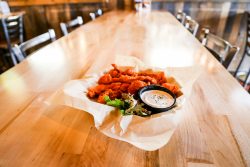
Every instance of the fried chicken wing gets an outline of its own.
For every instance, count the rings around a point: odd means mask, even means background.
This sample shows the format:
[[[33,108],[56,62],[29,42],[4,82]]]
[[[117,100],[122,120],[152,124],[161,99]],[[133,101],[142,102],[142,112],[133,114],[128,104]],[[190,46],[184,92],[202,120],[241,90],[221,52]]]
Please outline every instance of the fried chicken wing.
[[[132,69],[131,68],[121,71],[123,70],[118,69],[117,65],[113,64],[112,63],[113,68],[101,77],[98,81],[98,85],[90,88],[88,89],[87,96],[92,99],[97,98],[97,102],[101,103],[105,103],[104,97],[108,95],[110,99],[121,98],[122,93],[126,93],[135,94],[139,89],[148,85],[154,84],[158,84],[168,89],[178,96],[182,94],[178,85],[174,84],[170,81],[166,77],[163,71],[155,72],[151,70],[144,71],[140,72],[136,72]]]
[[[118,77],[116,78],[120,77],[120,74],[117,70],[113,69],[108,72],[111,76],[113,78]]]
[[[94,98],[96,95],[95,91],[92,89],[88,89],[87,96],[91,98]]]
[[[112,91],[111,89],[107,89],[106,91],[100,94],[97,100],[97,102],[105,104],[105,99],[104,98],[105,96],[109,96]]]
[[[163,71],[157,72],[147,71],[143,71],[145,72],[141,72],[137,75],[142,76],[147,76],[155,79],[158,84],[161,84],[166,82],[167,80],[165,76],[165,73]]]
[[[174,93],[175,94],[177,94],[180,90],[178,86],[174,84],[168,83],[163,83],[162,86],[168,89]]]
[[[110,89],[115,90],[119,90],[122,84],[119,82],[115,82],[117,83],[112,83],[109,87]]]
[[[113,100],[116,98],[120,98],[122,94],[123,93],[119,90],[117,90],[107,89],[107,90],[100,94],[97,100],[98,101],[96,102],[103,103],[104,105],[105,101],[104,97],[106,96],[110,96],[108,97]]]
[[[107,73],[108,74],[105,74],[101,77],[100,78],[98,81],[99,84],[108,84],[112,82],[112,76],[111,75]]]
[[[101,84],[99,85],[98,85],[89,89],[87,95],[88,96],[91,98],[95,98],[93,97],[97,96],[103,92],[110,87],[107,85]]]
[[[131,85],[128,83],[123,83],[120,88],[121,91],[125,93],[128,91],[128,87]]]
[[[134,76],[137,76],[137,73],[132,69],[128,69],[124,71],[121,73],[124,75]]]
[[[156,79],[149,76],[139,76],[135,78],[137,79],[135,80],[140,80],[146,82],[150,82],[152,84],[157,84],[157,80]]]
[[[134,76],[122,75],[118,78],[114,78],[113,77],[112,82],[119,82],[126,83],[130,83],[134,81],[138,80],[146,82],[150,82],[152,84],[156,84],[157,82],[158,81],[154,78],[147,76]]]
[[[131,94],[135,94],[140,88],[147,86],[148,85],[144,82],[139,80],[135,80],[135,82],[134,80],[128,88],[128,92]]]
[[[121,98],[122,92],[119,90],[112,90],[109,94],[110,99],[113,100],[117,98]]]

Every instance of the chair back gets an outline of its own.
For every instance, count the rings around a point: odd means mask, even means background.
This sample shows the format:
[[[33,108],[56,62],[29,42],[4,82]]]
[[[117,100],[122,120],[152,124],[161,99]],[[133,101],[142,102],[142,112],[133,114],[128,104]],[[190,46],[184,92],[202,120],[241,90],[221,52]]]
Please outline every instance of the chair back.
[[[233,59],[238,53],[240,49],[239,47],[233,46],[227,41],[209,32],[209,30],[205,28],[203,28],[201,34],[202,38],[201,39],[202,44],[219,60],[225,68],[228,68]]]
[[[18,46],[19,45],[15,45],[12,49],[14,53],[14,54],[19,62],[20,62],[27,56],[26,53],[27,50],[44,43],[50,41],[52,42],[56,40],[56,38],[55,31],[53,29],[49,29],[48,32],[40,35],[25,42],[24,42]]]
[[[18,44],[23,42],[23,15],[17,15],[15,16],[11,16],[4,18],[1,19],[2,24],[5,38],[8,46],[9,50],[11,50],[12,44],[14,41],[17,45]]]
[[[102,9],[98,8],[100,9],[98,9],[94,12],[89,13],[91,20],[95,20],[97,16],[98,17],[100,16],[104,14],[103,13]]]
[[[176,19],[182,24],[184,24],[186,16],[186,13],[180,11],[180,13],[179,11],[176,15]]]
[[[10,13],[10,9],[8,3],[5,1],[0,1],[0,14],[9,14]]]
[[[103,13],[102,9],[99,8],[96,12],[97,17],[98,16],[101,16]]]
[[[69,29],[71,29],[77,26],[79,26],[83,24],[83,18],[80,16],[77,17],[77,18],[67,23],[60,23],[61,30],[64,36],[68,34],[69,33]]]
[[[185,21],[184,19],[184,24],[185,28],[187,28],[195,37],[197,33],[198,32],[199,24],[189,16],[186,16]]]
[[[95,13],[91,13],[93,12],[89,13],[89,17],[90,15],[91,20],[95,20],[96,18],[96,17]]]

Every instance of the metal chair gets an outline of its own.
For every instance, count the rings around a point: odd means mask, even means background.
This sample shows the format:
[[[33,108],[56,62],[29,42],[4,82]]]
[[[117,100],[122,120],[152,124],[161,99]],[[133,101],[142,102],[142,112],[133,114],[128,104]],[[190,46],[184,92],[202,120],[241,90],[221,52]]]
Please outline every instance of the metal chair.
[[[186,17],[186,13],[179,11],[176,15],[176,19],[182,24],[184,24]]]
[[[95,19],[103,14],[102,8],[101,10],[100,7],[97,11],[89,13],[91,20],[95,20]]]
[[[15,65],[17,63],[14,57],[12,50],[12,46],[15,44],[19,44],[23,42],[23,15],[15,15],[17,16],[13,16],[3,17],[1,20],[2,25],[6,42],[4,41],[3,40],[0,44],[0,48],[4,50],[8,50],[13,64]]]
[[[67,23],[60,23],[61,30],[64,36],[68,34],[69,33],[69,29],[71,29],[75,27],[79,26],[83,24],[83,18],[80,16],[77,17],[77,18]]]
[[[219,37],[209,32],[209,29],[205,28],[204,27],[201,31],[201,39],[202,45],[203,45],[214,55],[217,60],[221,62],[223,66],[227,69],[235,56],[237,55],[240,49],[239,47],[233,46],[227,41],[226,41]]]
[[[195,37],[198,31],[199,25],[199,24],[189,16],[186,16],[184,21],[184,25],[186,29],[188,29]]]
[[[18,46],[19,45],[14,45],[14,47],[12,49],[14,53],[16,59],[20,62],[26,57],[27,57],[26,52],[28,50],[34,47],[44,43],[50,41],[52,42],[56,40],[56,38],[55,31],[53,29],[49,29],[47,33],[42,34],[23,43]]]
[[[250,55],[250,14],[247,12],[245,12],[243,16],[244,21],[243,25],[241,25],[244,30],[245,34],[244,46],[242,47],[243,51],[241,58],[237,67],[235,71],[233,72],[232,73],[235,78],[239,81],[246,90],[250,91],[250,67],[249,63],[247,68],[243,67],[248,64],[243,62],[248,59],[249,61]],[[241,67],[245,68],[244,70],[242,69],[241,68]]]

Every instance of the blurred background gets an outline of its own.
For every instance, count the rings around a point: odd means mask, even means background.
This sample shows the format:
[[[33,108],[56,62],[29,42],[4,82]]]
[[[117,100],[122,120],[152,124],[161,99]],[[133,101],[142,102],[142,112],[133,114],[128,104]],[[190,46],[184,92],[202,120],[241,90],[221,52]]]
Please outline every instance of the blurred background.
[[[133,1],[129,0],[53,0],[8,0],[7,2],[11,11],[25,11],[24,20],[24,27],[26,40],[45,32],[50,28],[53,28],[57,34],[61,36],[61,31],[59,26],[60,22],[65,22],[73,19],[79,16],[83,17],[84,22],[90,21],[89,13],[101,8],[105,11],[117,9],[133,9]],[[174,14],[179,11],[182,11],[189,15],[198,22],[203,27],[208,27],[210,31],[222,37],[232,43],[236,43],[238,36],[234,34],[240,33],[240,24],[244,11],[250,10],[250,1],[244,0],[230,0],[232,1],[224,0],[185,0],[181,1],[177,0],[152,0],[152,10],[159,10],[168,11]]]

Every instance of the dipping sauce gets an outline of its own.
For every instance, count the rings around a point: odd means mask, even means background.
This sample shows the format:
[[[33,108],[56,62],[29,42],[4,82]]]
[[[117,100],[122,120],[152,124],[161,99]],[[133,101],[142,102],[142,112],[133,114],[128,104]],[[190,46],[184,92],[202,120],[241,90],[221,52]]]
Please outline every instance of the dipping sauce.
[[[164,91],[158,90],[148,90],[150,91],[146,91],[141,94],[141,98],[143,102],[152,107],[157,108],[165,108],[169,107],[174,103],[174,99],[171,95]]]

